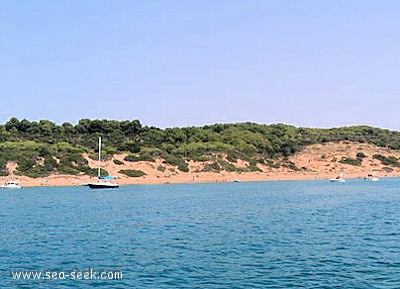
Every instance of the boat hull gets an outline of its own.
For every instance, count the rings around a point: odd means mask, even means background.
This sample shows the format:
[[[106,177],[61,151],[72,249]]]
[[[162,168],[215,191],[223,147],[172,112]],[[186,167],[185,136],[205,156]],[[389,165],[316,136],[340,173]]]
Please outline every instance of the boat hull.
[[[87,184],[86,184],[89,188],[94,189],[106,189],[119,188],[119,186],[118,184],[106,183],[89,183]]]
[[[330,182],[345,182],[345,179],[340,179],[334,178],[336,179],[330,179]]]
[[[19,185],[11,186],[3,185],[5,186],[0,186],[0,188],[7,189],[21,189],[21,186]]]
[[[9,189],[21,189],[21,185],[16,181],[8,181],[7,183],[1,186],[0,187],[0,188]]]

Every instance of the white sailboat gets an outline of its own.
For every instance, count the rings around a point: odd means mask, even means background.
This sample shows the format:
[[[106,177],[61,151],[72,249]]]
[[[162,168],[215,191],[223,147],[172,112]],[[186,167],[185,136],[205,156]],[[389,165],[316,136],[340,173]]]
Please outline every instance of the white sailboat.
[[[112,183],[109,181],[115,177],[110,176],[104,177],[101,176],[101,137],[99,137],[99,144],[98,163],[98,182],[88,183],[83,184],[89,186],[89,188],[96,189],[114,188],[118,188],[119,186],[120,185],[116,183]]]

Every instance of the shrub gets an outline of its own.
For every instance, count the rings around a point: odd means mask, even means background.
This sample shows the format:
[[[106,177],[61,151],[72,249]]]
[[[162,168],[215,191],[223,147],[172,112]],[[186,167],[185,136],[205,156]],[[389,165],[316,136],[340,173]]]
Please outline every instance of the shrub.
[[[6,162],[4,161],[0,161],[0,176],[7,176],[9,172],[8,171],[6,167]]]
[[[212,171],[213,172],[220,172],[221,168],[219,164],[217,163],[219,162],[212,162],[214,163],[206,164],[205,163],[205,167],[204,165],[203,171],[208,172]]]
[[[283,166],[284,167],[288,168],[294,171],[300,171],[300,169],[292,162],[288,161],[284,163]]]
[[[237,162],[237,161],[240,157],[238,153],[236,152],[230,151],[227,155],[227,160],[231,162]]]
[[[97,177],[98,175],[98,169],[96,168],[82,167],[81,169],[80,167],[80,172],[82,172],[92,177]],[[101,170],[101,175],[103,176],[108,175],[108,172],[102,169]]]
[[[271,160],[267,160],[268,165],[270,168],[274,168],[278,169],[280,166],[280,165]]]
[[[155,160],[150,153],[144,153],[139,156],[139,160],[142,161],[155,162]]]
[[[228,172],[233,172],[237,171],[237,168],[233,165],[230,163],[226,161],[221,160],[219,163],[219,166],[220,164],[222,170],[224,170]]]
[[[205,156],[196,156],[192,157],[192,160],[195,161],[204,162],[209,160],[209,158]]]
[[[189,168],[188,165],[182,158],[174,156],[167,154],[164,157],[166,163],[170,164],[174,166],[177,166],[179,170],[185,172],[189,172]]]
[[[122,170],[120,170],[119,173],[123,174],[130,177],[141,177],[145,175],[146,175],[146,173],[142,171],[138,170],[126,169]]]
[[[251,172],[262,172],[262,171],[257,165],[257,163],[258,161],[254,159],[252,159],[251,161],[250,159],[249,166],[248,164],[247,169]]]
[[[126,141],[119,145],[118,149],[122,151],[128,151],[132,153],[136,153],[140,151],[140,144],[136,142],[132,141]]]
[[[362,160],[363,159],[358,159],[358,158],[356,159],[347,157],[343,157],[339,162],[345,164],[357,166],[361,166]]]
[[[138,162],[140,160],[138,156],[134,155],[127,155],[126,157],[125,155],[124,161],[134,162]]]
[[[364,153],[360,152],[359,151],[356,155],[356,156],[359,160],[361,157],[361,159],[366,157],[366,155]]]
[[[117,159],[114,159],[113,162],[114,164],[119,165],[124,165],[124,162],[121,161]]]
[[[387,157],[379,154],[376,154],[372,156],[374,157],[372,158],[380,160],[383,165],[389,166],[400,167],[400,164],[397,158],[393,156],[391,156]]]

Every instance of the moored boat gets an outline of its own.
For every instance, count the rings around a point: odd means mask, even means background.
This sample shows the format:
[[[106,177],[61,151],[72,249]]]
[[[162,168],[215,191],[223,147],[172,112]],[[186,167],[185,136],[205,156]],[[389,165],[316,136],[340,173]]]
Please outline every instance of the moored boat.
[[[98,180],[99,181],[95,182],[84,183],[83,186],[87,186],[92,189],[100,189],[115,188],[119,188],[119,184],[115,183],[111,183],[110,179],[111,180],[115,178],[111,176],[101,176],[101,137],[99,137],[99,142],[98,147],[99,145],[98,160]]]
[[[84,185],[88,186],[90,188],[98,188],[96,189],[105,188],[118,188],[119,186],[119,184],[115,183],[111,183],[110,180],[111,180],[115,177],[109,176],[107,177],[98,177],[99,180],[97,182],[91,183],[85,183]]]
[[[4,184],[5,185],[0,186],[0,188],[15,189],[20,189],[21,187],[21,185],[19,185],[18,181],[14,180],[10,181],[9,181]]]
[[[368,174],[368,176],[363,179],[366,181],[372,181],[374,182],[379,181],[379,178],[375,176],[371,175],[373,174]]]
[[[344,174],[341,174],[335,178],[329,179],[331,183],[332,182],[345,182],[345,179],[343,178]]]
[[[109,182],[101,181],[99,181],[95,183],[91,183],[87,184],[88,187],[93,189],[110,188],[119,188],[119,186],[120,185]]]

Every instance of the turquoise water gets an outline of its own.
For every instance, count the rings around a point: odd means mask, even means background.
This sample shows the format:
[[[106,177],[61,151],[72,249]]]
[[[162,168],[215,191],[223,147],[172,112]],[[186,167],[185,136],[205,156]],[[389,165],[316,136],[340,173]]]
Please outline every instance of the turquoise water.
[[[0,248],[0,288],[238,288],[400,288],[400,179],[383,179],[378,182],[370,183],[359,180],[349,180],[345,183],[332,183],[325,181],[292,181],[270,182],[124,186],[117,190],[91,190],[85,187],[25,188],[16,191],[0,190],[1,211]],[[11,275],[10,270],[29,270],[65,272],[71,270],[120,270],[123,275],[122,280],[80,280],[68,278],[53,280],[14,280]]]

